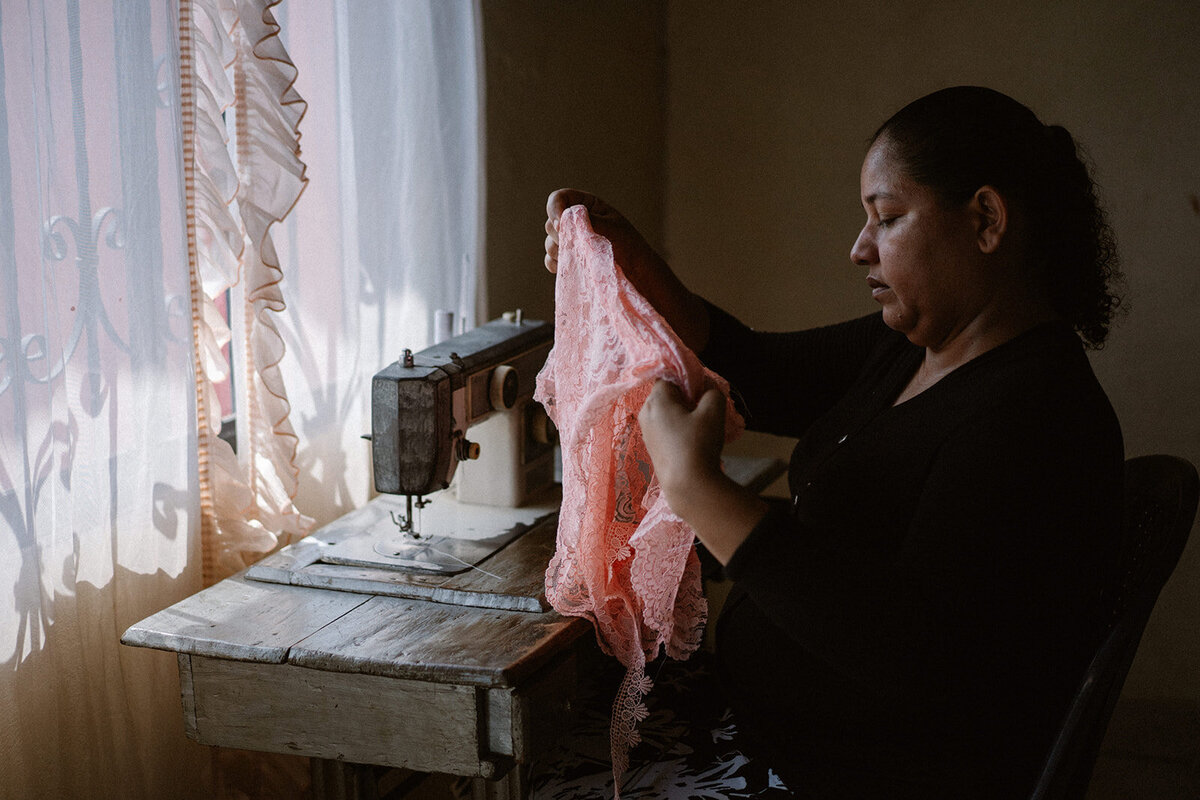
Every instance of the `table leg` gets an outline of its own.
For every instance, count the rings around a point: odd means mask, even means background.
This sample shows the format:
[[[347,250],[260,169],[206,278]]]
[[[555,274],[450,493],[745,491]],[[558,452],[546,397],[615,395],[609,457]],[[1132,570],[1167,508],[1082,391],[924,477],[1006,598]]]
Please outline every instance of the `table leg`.
[[[482,778],[475,778],[472,783],[472,800],[526,800],[529,795],[530,787],[528,781],[528,772],[525,766],[518,764],[511,769],[504,777],[497,780],[489,780]]]
[[[391,800],[404,797],[427,778],[428,774],[404,769],[360,764],[331,759],[323,759],[314,757],[310,759],[311,783],[311,795],[314,800]]]
[[[309,760],[312,780],[311,789],[314,800],[378,800],[377,782],[373,767],[331,759],[313,758]]]

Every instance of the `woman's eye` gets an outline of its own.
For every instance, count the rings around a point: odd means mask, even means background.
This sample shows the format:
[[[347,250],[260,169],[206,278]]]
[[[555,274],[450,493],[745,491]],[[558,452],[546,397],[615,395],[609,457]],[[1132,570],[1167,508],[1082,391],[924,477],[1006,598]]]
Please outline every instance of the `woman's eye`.
[[[885,218],[881,217],[878,222],[878,227],[883,228],[888,228],[895,222],[898,217],[889,217]]]

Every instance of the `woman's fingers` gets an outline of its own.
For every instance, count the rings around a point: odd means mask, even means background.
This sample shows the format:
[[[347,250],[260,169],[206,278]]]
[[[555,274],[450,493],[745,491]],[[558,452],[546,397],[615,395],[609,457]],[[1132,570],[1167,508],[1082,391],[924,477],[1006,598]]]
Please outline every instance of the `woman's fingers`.
[[[574,189],[560,189],[553,192],[548,196],[546,208],[547,217],[544,227],[547,235],[545,241],[545,254],[544,262],[546,269],[552,273],[557,273],[558,249],[558,226],[561,215],[567,208],[581,203],[590,209],[597,203],[597,199],[594,195]]]
[[[703,394],[698,403],[695,412],[700,418],[706,420],[713,418],[724,421],[726,401],[725,397],[718,389],[710,388]]]
[[[681,390],[669,381],[659,380],[652,389],[638,416],[643,440],[656,474],[672,508],[678,512],[677,503],[687,503],[689,488],[699,486],[721,472],[720,459],[724,436],[724,396],[715,389],[706,392],[694,408],[690,407]]]
[[[556,238],[548,235],[545,240],[544,244],[545,252],[544,262],[546,269],[552,273],[557,273],[558,245]]]
[[[549,226],[552,222],[555,227],[560,216],[569,207],[582,204],[591,212],[597,204],[598,198],[594,195],[584,191],[566,188],[553,191],[548,197],[546,209]]]
[[[689,413],[689,409],[678,386],[672,382],[664,379],[659,379],[654,383],[641,412],[649,417],[667,416],[670,420]]]
[[[719,452],[723,443],[725,397],[717,389],[708,389],[693,409],[678,386],[666,380],[658,380],[651,390],[639,414],[639,419],[647,445],[653,450],[652,439],[659,450],[670,448],[673,456],[682,454],[695,455],[702,461]]]

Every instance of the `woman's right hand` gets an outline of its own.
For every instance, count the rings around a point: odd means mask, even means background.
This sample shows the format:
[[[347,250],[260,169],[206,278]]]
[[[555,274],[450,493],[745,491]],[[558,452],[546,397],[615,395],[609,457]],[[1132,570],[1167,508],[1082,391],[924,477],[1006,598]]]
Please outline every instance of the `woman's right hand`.
[[[625,276],[665,319],[687,346],[697,352],[701,352],[707,342],[709,321],[707,307],[701,299],[687,290],[671,270],[667,263],[620,212],[595,195],[575,189],[560,189],[551,193],[547,200],[547,213],[544,264],[551,273],[556,273],[558,268],[559,242],[558,230],[560,217],[566,209],[581,204],[587,209],[592,229],[611,243],[614,261],[619,265]]]
[[[558,226],[560,217],[566,209],[576,205],[583,205],[587,209],[593,231],[609,240],[613,247],[614,258],[630,275],[631,279],[636,281],[636,274],[642,271],[641,267],[649,262],[661,262],[660,258],[636,228],[618,211],[599,197],[580,190],[565,188],[554,191],[548,196],[544,263],[549,272],[556,273],[558,264]]]

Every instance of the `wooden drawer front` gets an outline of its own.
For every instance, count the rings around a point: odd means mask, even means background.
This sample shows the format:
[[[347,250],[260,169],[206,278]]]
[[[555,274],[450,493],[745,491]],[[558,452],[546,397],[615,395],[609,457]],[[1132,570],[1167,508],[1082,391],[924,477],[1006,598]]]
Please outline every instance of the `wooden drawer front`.
[[[184,709],[189,736],[202,743],[236,748],[278,752],[427,771],[493,777],[508,765],[496,764],[481,754],[479,731],[481,718],[476,688],[358,674],[329,672],[293,666],[180,656],[180,664]]]
[[[543,752],[554,744],[569,730],[572,717],[571,701],[578,692],[578,655],[573,651],[558,658],[517,689],[492,689],[487,692],[487,746],[494,753],[510,756],[518,763],[527,763],[535,752]]]

